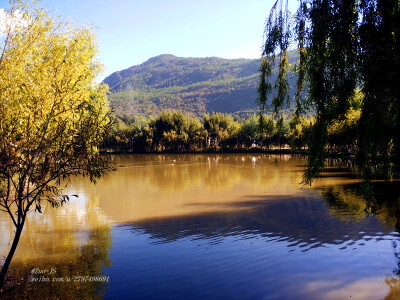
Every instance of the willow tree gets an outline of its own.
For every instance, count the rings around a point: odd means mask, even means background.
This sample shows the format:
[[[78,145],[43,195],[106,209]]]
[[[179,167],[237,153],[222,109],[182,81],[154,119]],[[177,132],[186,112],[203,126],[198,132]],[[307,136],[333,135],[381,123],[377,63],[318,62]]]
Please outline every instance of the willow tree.
[[[110,125],[108,105],[106,95],[107,87],[94,82],[102,67],[95,59],[97,49],[94,36],[89,28],[77,28],[67,22],[61,21],[40,9],[37,5],[19,1],[10,1],[10,9],[6,11],[6,20],[2,20],[5,28],[1,38],[0,75],[0,210],[8,214],[15,227],[15,235],[9,252],[2,267],[0,275],[0,288],[4,287],[6,274],[18,244],[28,213],[33,210],[41,212],[41,205],[45,201],[56,207],[69,199],[62,192],[70,176],[81,174],[88,176],[93,181],[112,169],[106,157],[99,156],[97,146]]]
[[[293,70],[297,72],[297,89],[294,101],[297,107],[296,113],[301,113],[304,107],[310,107],[316,111],[304,180],[310,184],[324,166],[328,141],[328,127],[338,120],[344,119],[349,110],[356,92],[359,88],[364,96],[361,107],[361,115],[358,125],[356,160],[364,179],[368,181],[378,175],[387,178],[400,175],[400,91],[399,87],[400,53],[400,0],[299,0],[298,10],[294,15],[289,14],[287,0],[277,0],[272,9],[266,23],[259,89],[259,102],[263,108],[268,104],[266,100],[272,97],[272,106],[276,114],[288,98],[288,85],[286,79],[289,67],[287,57],[288,49],[298,48],[299,60]],[[271,82],[274,63],[279,63],[277,81]],[[279,55],[279,60],[274,57]]]

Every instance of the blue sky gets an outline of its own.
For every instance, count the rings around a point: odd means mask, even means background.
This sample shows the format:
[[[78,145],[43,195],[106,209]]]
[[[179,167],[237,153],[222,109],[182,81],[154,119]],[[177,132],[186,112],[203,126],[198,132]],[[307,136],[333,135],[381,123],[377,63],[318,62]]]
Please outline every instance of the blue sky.
[[[78,24],[96,24],[100,51],[99,58],[106,68],[102,78],[114,72],[141,63],[154,56],[166,53],[184,57],[201,57],[214,56],[226,58],[260,58],[264,26],[269,11],[275,0],[107,0],[41,0],[41,6],[45,6],[50,10],[57,9],[56,15],[68,16]],[[0,8],[8,8],[8,0],[0,0]],[[291,0],[295,5],[297,0]]]

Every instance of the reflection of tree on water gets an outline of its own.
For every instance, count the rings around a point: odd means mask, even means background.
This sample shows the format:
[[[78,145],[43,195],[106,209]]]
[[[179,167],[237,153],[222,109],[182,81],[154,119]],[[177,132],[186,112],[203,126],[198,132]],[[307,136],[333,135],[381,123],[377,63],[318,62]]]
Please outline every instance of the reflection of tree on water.
[[[364,219],[366,216],[366,212],[368,205],[366,201],[363,198],[357,191],[354,186],[347,185],[345,186],[339,186],[335,185],[321,188],[319,190],[329,207],[331,213],[341,220],[346,221],[353,219]]]
[[[397,261],[397,268],[393,270],[393,273],[396,275],[400,275],[400,249],[398,249],[398,242],[394,241],[392,241],[393,252],[395,257]]]
[[[384,300],[395,300],[399,299],[400,291],[400,280],[392,277],[387,277],[385,280],[385,282],[388,286],[390,290],[389,289],[389,293],[385,296]]]
[[[100,282],[93,281],[89,282],[52,282],[53,278],[61,278],[65,279],[69,278],[73,281],[76,276],[100,276],[104,275],[104,267],[110,267],[111,263],[109,257],[109,248],[111,243],[110,228],[104,227],[92,230],[88,234],[88,242],[75,250],[75,256],[67,255],[58,259],[47,259],[43,258],[38,260],[22,262],[17,262],[14,266],[11,276],[25,279],[24,283],[12,292],[10,296],[15,299],[25,299],[29,298],[34,299],[84,299],[101,298],[105,292],[108,285],[106,281]],[[56,269],[56,273],[51,275],[45,274],[43,276],[50,279],[50,282],[30,282],[36,278],[41,279],[42,275],[35,275],[31,274],[33,269],[48,270],[52,268]]]
[[[373,186],[375,197],[374,201],[370,201],[371,212],[384,220],[384,222],[392,225],[399,234],[400,232],[400,182],[393,182],[389,183],[380,182],[372,184]],[[388,286],[391,289],[385,299],[398,299],[400,295],[400,240],[397,241],[392,241],[392,247],[397,266],[393,271],[393,276],[388,276],[385,281]]]
[[[341,219],[345,219],[349,216],[359,218],[364,216],[372,215],[381,220],[388,230],[395,230],[398,234],[392,234],[393,239],[398,238],[400,231],[400,182],[373,182],[372,186],[374,194],[374,199],[368,198],[364,199],[361,189],[363,187],[359,184],[355,184],[323,188],[320,191],[330,206],[330,210]],[[392,240],[393,253],[397,267],[393,270],[392,274],[388,274],[385,283],[389,286],[390,290],[385,299],[398,299],[400,295],[400,241],[396,240]]]
[[[399,299],[400,295],[400,242],[398,241],[392,241],[393,252],[394,254],[397,266],[393,271],[394,276],[390,275],[386,276],[385,282],[391,290],[389,292],[384,299],[386,300],[393,299]]]
[[[42,215],[33,215],[21,239],[21,246],[18,250],[15,262],[11,271],[11,278],[18,278],[21,285],[9,293],[9,297],[16,299],[47,299],[51,298],[60,299],[87,299],[95,297],[100,298],[109,284],[105,281],[101,282],[52,282],[53,278],[69,278],[73,281],[74,276],[104,276],[104,267],[110,267],[109,251],[111,244],[111,236],[110,227],[99,212],[96,205],[97,199],[91,196],[85,203],[83,199],[70,203],[57,210],[47,207],[43,209],[51,210]],[[56,274],[32,274],[32,269],[47,270],[52,268],[56,270]],[[40,280],[42,276],[49,278],[50,282],[34,281],[34,277]]]
[[[176,194],[199,186],[208,190],[228,190],[237,183],[244,180],[252,175],[259,181],[251,183],[259,187],[272,186],[277,185],[278,181],[293,179],[292,185],[301,182],[301,167],[297,168],[298,173],[294,172],[287,174],[282,179],[282,169],[287,168],[293,170],[295,164],[299,164],[297,159],[282,155],[278,157],[281,164],[279,169],[271,164],[276,156],[260,154],[213,154],[203,155],[181,154],[164,154],[162,155],[136,155],[116,157],[115,164],[121,167],[118,173],[112,175],[104,178],[101,185],[96,186],[97,191],[105,188],[105,183],[108,186],[120,184],[122,180],[131,185],[141,181],[141,185],[149,183],[151,187],[160,189],[164,191]],[[254,166],[261,166],[255,171],[249,168]],[[275,179],[275,181],[265,181],[266,178],[271,179]]]
[[[302,175],[302,165],[303,161],[296,158],[279,159],[279,166],[271,164],[275,156],[270,156],[259,154],[228,154],[186,155],[165,154],[147,156],[131,155],[116,157],[115,162],[120,168],[118,172],[104,178],[95,186],[88,187],[89,193],[99,196],[99,207],[115,222],[127,222],[169,216],[224,210],[231,210],[230,206],[219,207],[213,206],[213,202],[218,201],[230,202],[240,200],[242,196],[269,194],[278,195],[299,194]],[[111,200],[118,199],[118,206]],[[197,206],[191,204],[193,203],[201,203]],[[206,201],[209,205],[203,205]]]

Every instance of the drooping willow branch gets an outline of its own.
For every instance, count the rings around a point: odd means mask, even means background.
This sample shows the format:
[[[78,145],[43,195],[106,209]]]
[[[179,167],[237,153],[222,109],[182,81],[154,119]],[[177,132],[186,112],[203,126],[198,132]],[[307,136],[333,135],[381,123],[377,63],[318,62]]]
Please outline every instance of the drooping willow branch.
[[[287,1],[277,0],[271,10],[265,26],[265,36],[260,71],[260,81],[258,91],[258,101],[261,107],[260,120],[266,109],[271,109],[277,117],[288,102],[294,102],[296,106],[295,114],[299,115],[310,107],[316,115],[308,145],[309,153],[304,182],[311,183],[323,167],[329,144],[328,128],[333,123],[342,120],[354,105],[353,99],[358,90],[363,95],[361,105],[361,117],[357,124],[358,128],[357,144],[353,148],[364,179],[369,180],[375,176],[381,175],[387,178],[400,175],[400,91],[398,87],[400,67],[400,2],[396,0],[299,0],[298,10],[292,19],[288,10]],[[286,77],[289,72],[288,52],[297,49],[298,62],[293,70],[297,75],[296,90],[293,99],[289,99],[289,86]]]

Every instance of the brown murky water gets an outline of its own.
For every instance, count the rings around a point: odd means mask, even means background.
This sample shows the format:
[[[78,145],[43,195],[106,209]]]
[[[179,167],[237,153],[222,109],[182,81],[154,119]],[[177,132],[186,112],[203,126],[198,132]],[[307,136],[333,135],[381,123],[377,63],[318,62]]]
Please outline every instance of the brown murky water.
[[[378,203],[369,205],[358,192],[356,175],[341,167],[331,167],[313,187],[301,187],[303,159],[294,157],[245,154],[201,155],[126,155],[113,157],[118,170],[93,185],[84,178],[75,178],[65,193],[79,195],[57,210],[46,206],[43,214],[34,213],[30,215],[13,263],[13,275],[17,274],[25,282],[8,297],[43,298],[94,298],[183,299],[283,299],[374,299],[381,298],[396,299],[400,290],[398,278],[400,251],[400,220],[399,189],[396,182],[390,185],[376,184]],[[7,253],[13,229],[6,215],[0,216],[0,250],[3,255]]]

